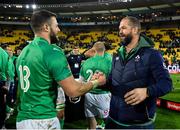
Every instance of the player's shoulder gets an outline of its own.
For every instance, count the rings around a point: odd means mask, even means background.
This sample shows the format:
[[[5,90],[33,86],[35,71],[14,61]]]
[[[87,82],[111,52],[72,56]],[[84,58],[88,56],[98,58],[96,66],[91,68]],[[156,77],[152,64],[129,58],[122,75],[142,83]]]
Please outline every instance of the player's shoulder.
[[[51,50],[54,52],[58,52],[64,55],[64,52],[62,48],[54,44],[51,44]]]
[[[48,44],[50,45],[45,45],[41,47],[40,48],[44,56],[48,58],[49,57],[59,56],[59,57],[63,55],[64,55],[64,54],[63,50],[59,47],[53,44]]]
[[[82,68],[84,66],[92,65],[91,64],[93,63],[94,59],[95,58],[91,57],[87,59],[81,63]]]
[[[0,53],[5,51],[0,47]]]
[[[104,57],[106,59],[110,61],[112,61],[112,54],[111,54],[107,52],[105,52]]]
[[[8,54],[5,50],[0,47],[0,53],[3,55],[8,56]]]
[[[113,55],[107,52],[105,52],[105,56],[109,57],[113,57],[111,56]]]

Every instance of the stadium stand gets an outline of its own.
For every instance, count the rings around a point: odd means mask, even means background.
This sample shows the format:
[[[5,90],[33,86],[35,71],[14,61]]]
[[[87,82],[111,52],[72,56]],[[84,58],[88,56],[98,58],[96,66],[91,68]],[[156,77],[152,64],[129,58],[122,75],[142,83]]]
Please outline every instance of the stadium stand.
[[[175,71],[172,69],[180,65],[180,12],[179,8],[180,4],[179,0],[159,0],[161,1],[153,0],[123,0],[127,2],[123,2],[122,0],[68,0],[70,1],[62,0],[55,0],[51,1],[43,0],[34,0],[34,3],[36,3],[36,9],[31,8],[32,6],[30,0],[22,1],[24,0],[12,1],[6,0],[6,3],[0,3],[0,45],[1,47],[9,45],[15,53],[18,49],[22,49],[33,39],[33,34],[29,26],[30,17],[33,11],[37,9],[47,9],[56,13],[57,13],[59,25],[61,30],[58,34],[60,41],[57,45],[61,46],[67,55],[74,47],[78,47],[81,54],[82,53],[92,47],[95,42],[100,40],[105,42],[108,52],[112,54],[119,48],[121,40],[120,41],[118,29],[120,19],[126,15],[130,15],[135,16],[140,19],[143,28],[142,33],[146,35],[152,39],[155,43],[154,48],[158,49],[164,57],[165,61],[166,67],[171,69],[170,73],[175,73],[177,78],[174,80],[175,87],[174,91],[171,96],[174,94],[179,94],[179,76],[178,78],[179,70]],[[169,98],[168,96],[157,100],[157,106],[161,106],[173,110],[180,111],[179,103],[179,98],[175,99],[176,98]],[[14,123],[13,128],[13,129],[15,125]],[[11,125],[7,126],[10,127]]]

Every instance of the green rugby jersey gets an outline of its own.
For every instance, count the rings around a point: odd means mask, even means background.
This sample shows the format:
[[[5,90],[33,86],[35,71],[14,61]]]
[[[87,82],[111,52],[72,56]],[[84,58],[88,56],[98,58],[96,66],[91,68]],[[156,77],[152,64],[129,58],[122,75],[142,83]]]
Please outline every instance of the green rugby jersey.
[[[104,56],[101,56],[97,55],[86,60],[83,64],[80,71],[80,76],[83,77],[86,82],[90,80],[94,73],[98,71],[103,72],[106,76],[107,78],[111,70],[112,62],[112,56],[110,54],[106,53],[105,52]],[[92,90],[89,92],[98,94],[107,93],[107,91],[105,91],[99,88],[97,88]]]
[[[45,39],[38,37],[36,37],[29,45],[24,48],[17,60],[17,63],[16,68],[18,73],[19,83],[18,90],[19,88],[20,103],[18,106],[18,112],[17,121],[19,121],[27,119],[46,119],[56,117],[56,100],[57,88],[57,84],[55,84],[55,81],[60,81],[72,75],[70,69],[69,69],[67,61],[63,51],[58,47],[54,45],[50,45]]]
[[[0,46],[0,80],[2,81],[6,81],[7,79],[7,70],[8,68],[7,69],[8,65],[8,55],[6,51],[5,53],[5,49],[4,51]]]
[[[9,58],[8,65],[8,76],[10,81],[14,81],[15,71],[15,67],[13,62],[13,58],[11,58],[13,57]]]

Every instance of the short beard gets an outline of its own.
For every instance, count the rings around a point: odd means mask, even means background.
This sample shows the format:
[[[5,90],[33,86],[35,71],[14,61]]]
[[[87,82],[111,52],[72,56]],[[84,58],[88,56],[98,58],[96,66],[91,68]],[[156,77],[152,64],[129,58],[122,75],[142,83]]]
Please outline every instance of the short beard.
[[[54,35],[51,35],[50,38],[51,43],[58,43],[59,41],[58,36]]]
[[[123,47],[124,46],[127,46],[132,40],[132,35],[130,34],[128,34],[122,42]]]
[[[59,39],[57,35],[56,36],[52,29],[51,28],[50,38],[51,44],[54,43],[55,44],[59,43]]]

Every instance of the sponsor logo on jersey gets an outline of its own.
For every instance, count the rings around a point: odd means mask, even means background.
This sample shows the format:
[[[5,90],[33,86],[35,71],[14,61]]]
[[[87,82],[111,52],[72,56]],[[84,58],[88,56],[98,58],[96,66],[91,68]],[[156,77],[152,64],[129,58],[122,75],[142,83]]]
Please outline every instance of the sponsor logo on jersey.
[[[53,50],[57,51],[61,51],[59,49],[55,48],[53,48]]]

